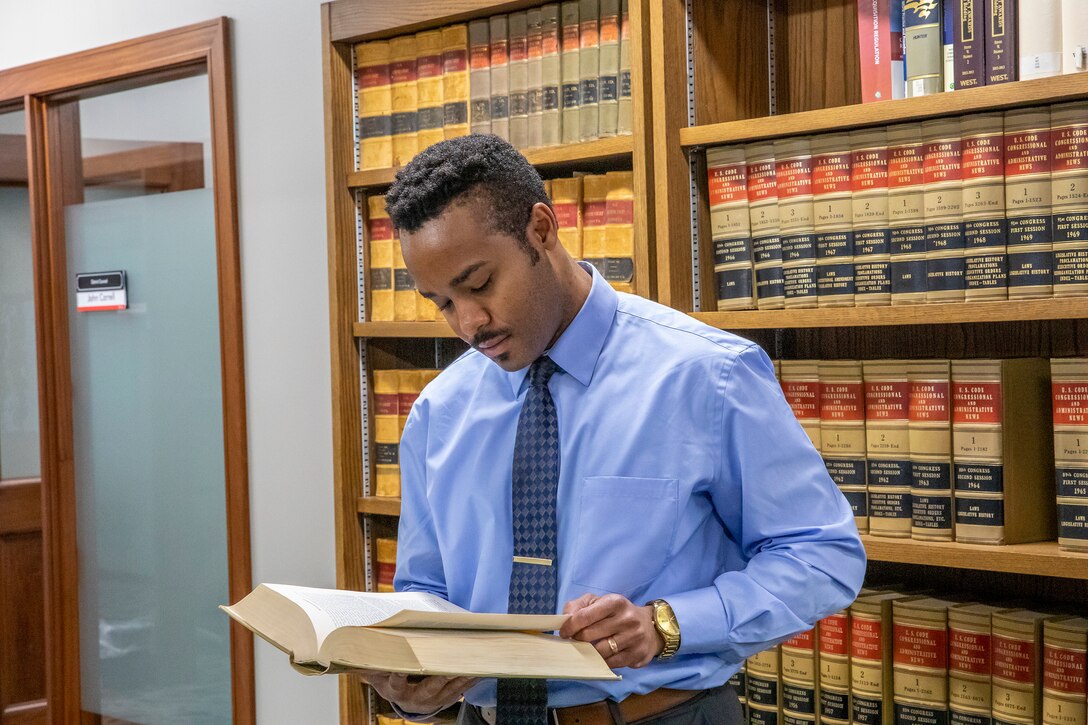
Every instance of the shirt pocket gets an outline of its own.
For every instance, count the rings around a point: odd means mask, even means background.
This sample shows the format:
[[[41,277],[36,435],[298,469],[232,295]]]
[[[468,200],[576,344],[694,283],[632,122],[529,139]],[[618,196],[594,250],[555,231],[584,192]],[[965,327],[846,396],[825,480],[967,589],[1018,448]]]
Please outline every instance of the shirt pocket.
[[[604,593],[617,593],[629,598],[660,575],[667,562],[675,534],[678,520],[678,479],[599,476],[584,478],[576,531],[575,555],[571,564],[570,581],[576,586],[592,589]]]

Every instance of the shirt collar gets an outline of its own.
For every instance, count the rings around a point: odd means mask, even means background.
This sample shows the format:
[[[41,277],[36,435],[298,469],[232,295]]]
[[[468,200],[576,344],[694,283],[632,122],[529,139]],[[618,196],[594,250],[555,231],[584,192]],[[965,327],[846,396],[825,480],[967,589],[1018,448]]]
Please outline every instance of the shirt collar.
[[[595,367],[618,306],[618,294],[590,264],[581,261],[577,263],[592,276],[591,289],[580,310],[552,347],[546,353],[562,370],[576,379],[584,386],[589,386]],[[507,377],[513,392],[517,396],[528,373],[528,367],[512,372],[502,371]]]

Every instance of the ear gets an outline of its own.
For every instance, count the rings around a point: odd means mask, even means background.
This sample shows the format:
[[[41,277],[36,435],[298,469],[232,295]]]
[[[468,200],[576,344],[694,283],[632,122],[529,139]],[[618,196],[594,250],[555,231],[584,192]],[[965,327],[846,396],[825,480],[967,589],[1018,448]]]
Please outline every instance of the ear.
[[[538,245],[542,250],[549,251],[560,245],[557,234],[558,224],[554,212],[547,204],[539,202],[532,207],[529,223],[526,230],[528,238],[531,244]]]

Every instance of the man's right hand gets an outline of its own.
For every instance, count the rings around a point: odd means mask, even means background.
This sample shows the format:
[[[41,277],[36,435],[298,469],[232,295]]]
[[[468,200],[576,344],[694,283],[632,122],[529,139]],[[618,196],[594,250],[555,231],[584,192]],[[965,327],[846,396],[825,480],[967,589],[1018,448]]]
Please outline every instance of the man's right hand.
[[[427,715],[434,713],[457,702],[465,692],[479,682],[478,678],[429,676],[420,678],[413,677],[403,674],[364,670],[358,670],[350,673],[374,688],[385,699],[396,704],[404,713]]]

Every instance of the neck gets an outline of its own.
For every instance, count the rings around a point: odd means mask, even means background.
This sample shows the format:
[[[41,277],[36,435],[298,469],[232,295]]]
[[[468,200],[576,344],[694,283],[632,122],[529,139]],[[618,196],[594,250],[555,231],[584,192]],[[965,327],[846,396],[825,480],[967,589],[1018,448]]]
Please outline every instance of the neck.
[[[565,267],[560,279],[560,285],[564,292],[565,303],[563,305],[561,321],[547,347],[550,349],[556,342],[579,312],[587,299],[592,286],[592,275],[585,270],[575,261],[569,258],[571,263]]]

